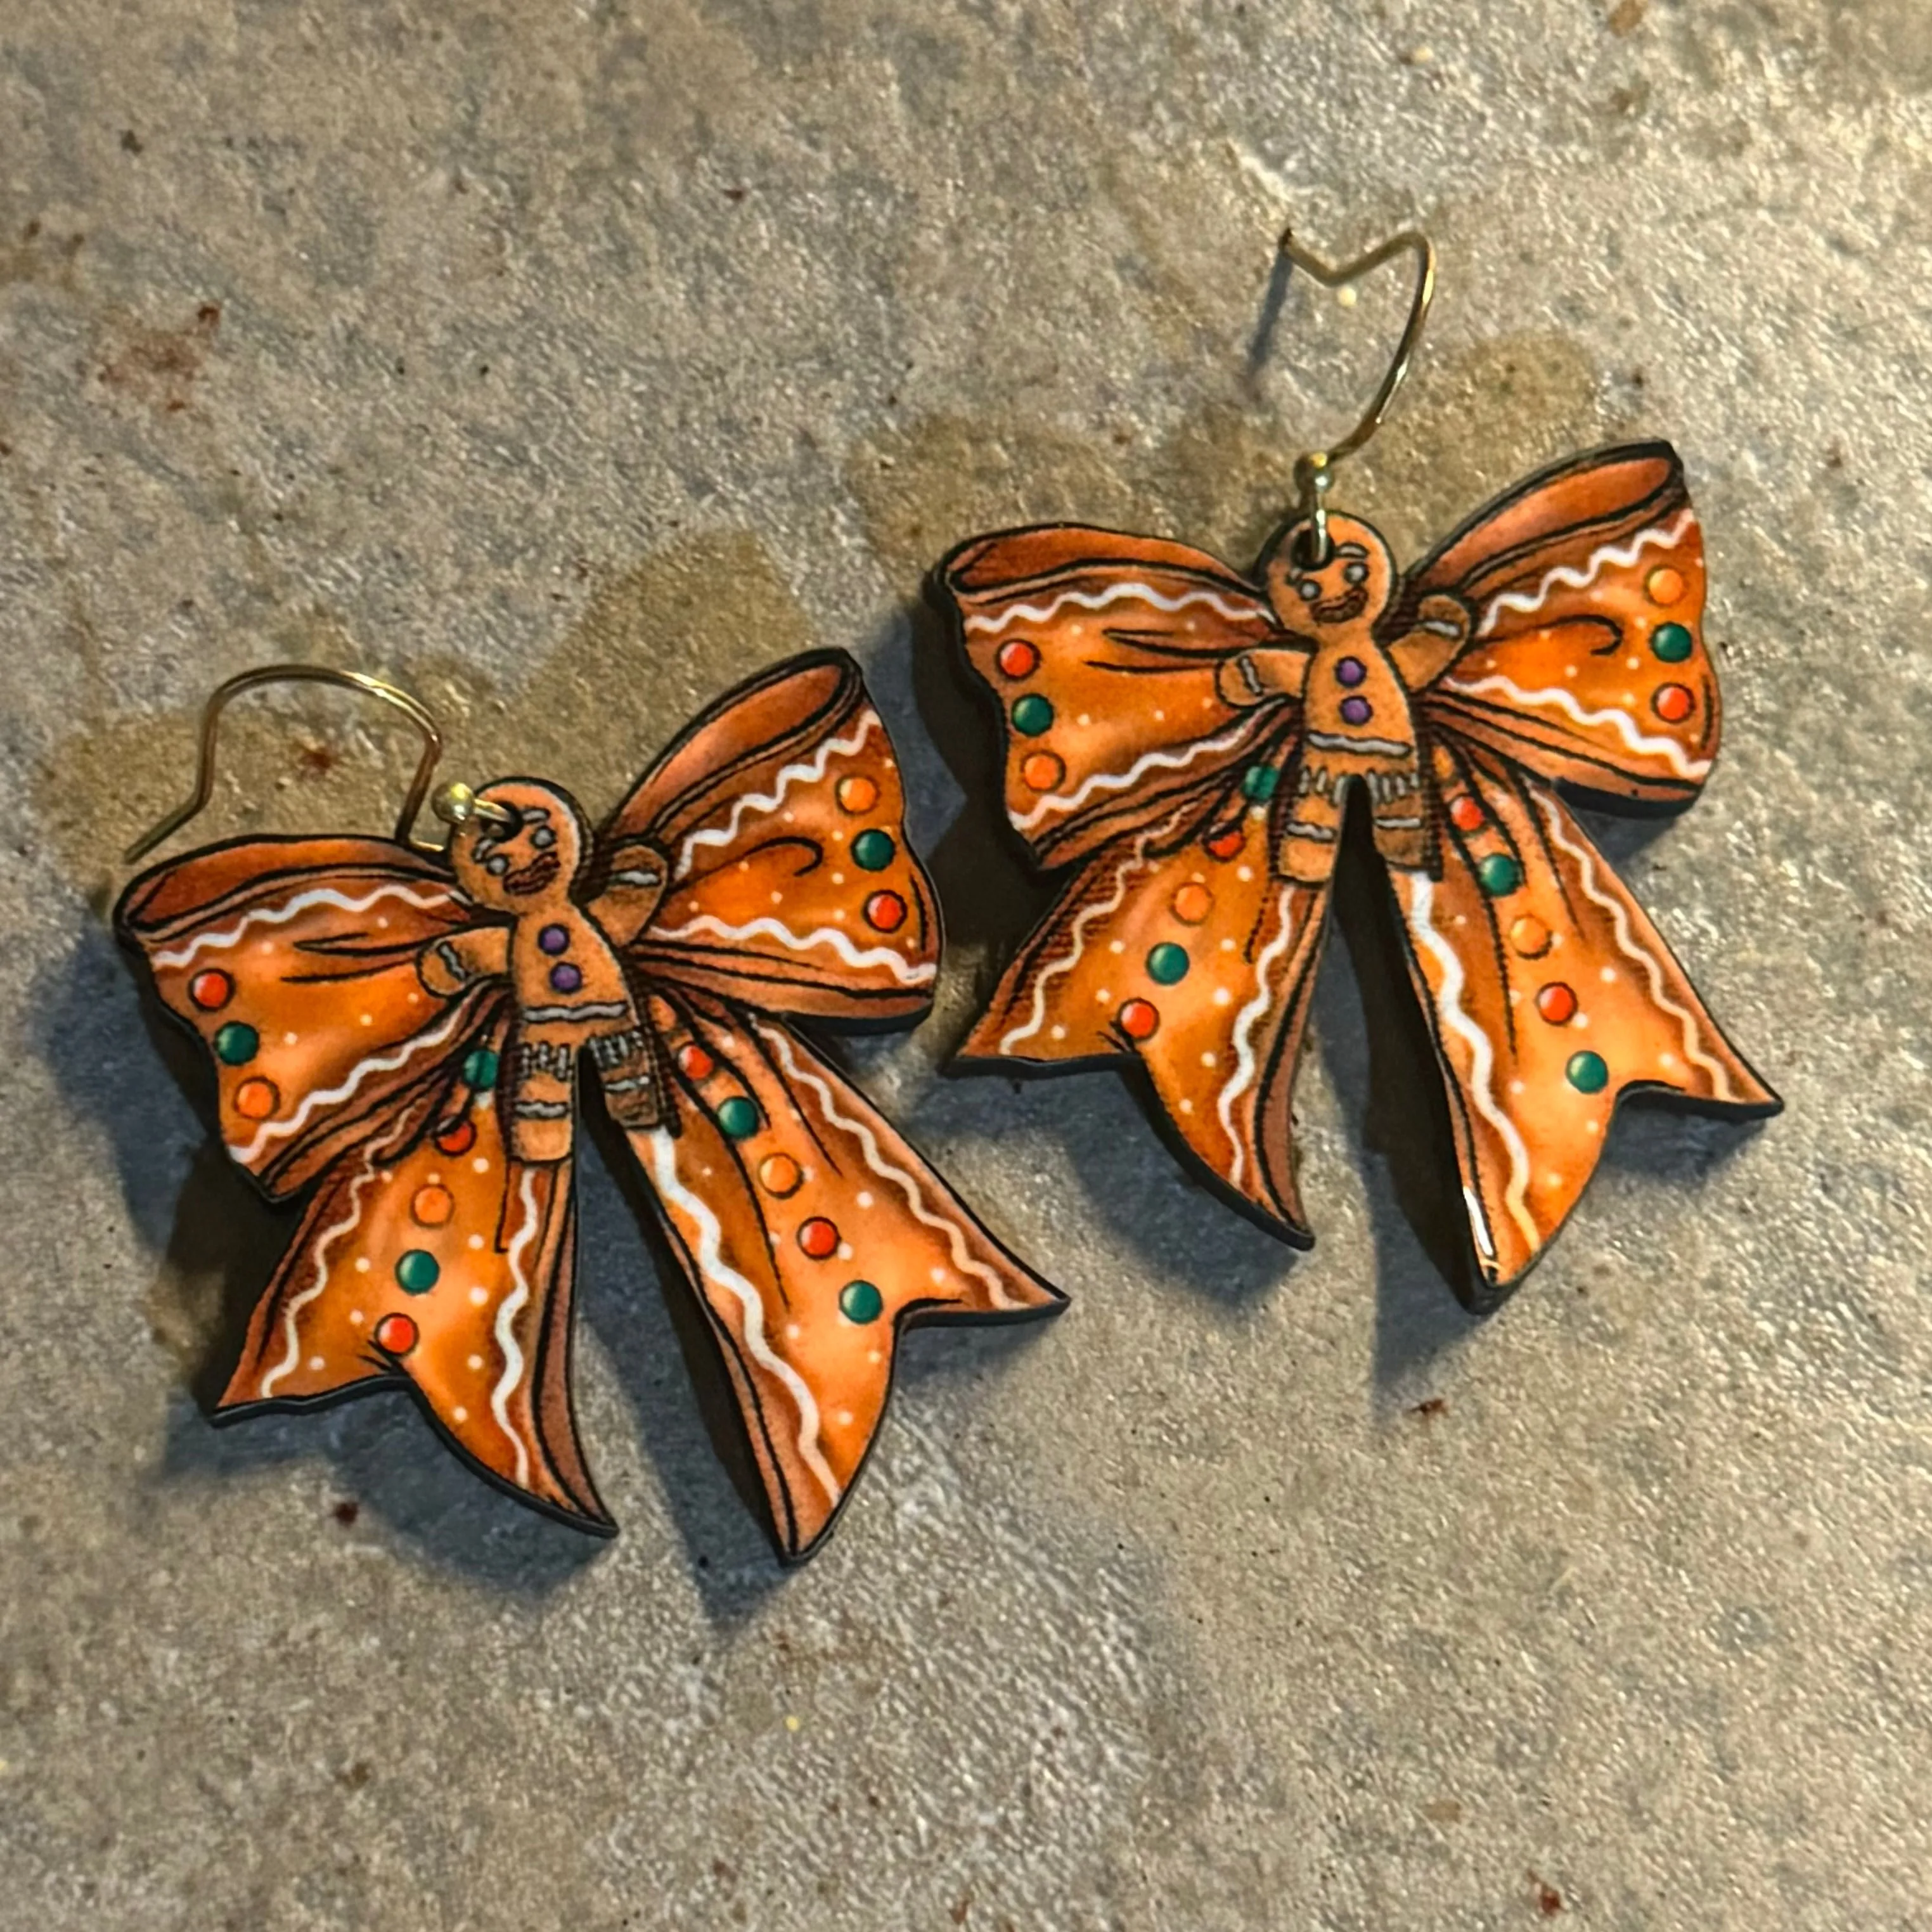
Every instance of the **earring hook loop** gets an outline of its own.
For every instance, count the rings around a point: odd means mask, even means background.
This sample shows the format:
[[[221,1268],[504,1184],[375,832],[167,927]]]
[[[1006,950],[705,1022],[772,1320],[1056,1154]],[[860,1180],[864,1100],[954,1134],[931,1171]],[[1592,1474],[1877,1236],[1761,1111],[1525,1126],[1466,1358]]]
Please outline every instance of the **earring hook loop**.
[[[1298,459],[1294,472],[1300,494],[1300,511],[1316,554],[1304,560],[1318,566],[1327,561],[1330,553],[1324,497],[1332,484],[1334,465],[1361,448],[1378,428],[1394,394],[1407,374],[1433,298],[1437,267],[1433,243],[1418,230],[1403,230],[1356,258],[1339,266],[1330,265],[1295,240],[1292,226],[1283,228],[1277,244],[1280,255],[1324,286],[1335,290],[1352,284],[1405,251],[1414,252],[1417,260],[1417,278],[1406,322],[1384,377],[1362,416],[1347,434],[1324,450],[1310,452]]]
[[[200,813],[212,796],[220,721],[229,702],[242,693],[274,683],[320,682],[370,695],[402,711],[424,738],[424,747],[397,821],[396,840],[422,853],[439,854],[442,848],[415,836],[413,829],[423,806],[442,748],[442,736],[434,718],[421,701],[407,692],[370,675],[322,666],[283,663],[255,668],[226,680],[212,692],[201,713],[197,769],[194,788],[190,796],[127,849],[123,862],[131,865]]]

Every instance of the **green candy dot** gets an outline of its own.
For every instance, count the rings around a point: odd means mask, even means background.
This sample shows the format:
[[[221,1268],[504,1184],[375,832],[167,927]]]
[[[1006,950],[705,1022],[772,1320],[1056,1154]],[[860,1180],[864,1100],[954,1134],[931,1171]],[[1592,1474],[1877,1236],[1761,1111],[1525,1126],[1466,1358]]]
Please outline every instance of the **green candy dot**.
[[[1694,646],[1692,634],[1686,626],[1671,621],[1659,626],[1652,632],[1649,646],[1654,657],[1664,662],[1673,664],[1682,662],[1691,656]]]
[[[1147,957],[1146,965],[1148,974],[1157,983],[1168,986],[1178,982],[1186,975],[1191,964],[1189,954],[1183,946],[1172,942],[1162,942],[1151,949]]]
[[[862,1326],[875,1321],[883,1312],[884,1303],[880,1289],[871,1282],[857,1279],[846,1284],[838,1296],[841,1313],[850,1322]]]
[[[214,1036],[213,1048],[218,1058],[226,1064],[236,1066],[247,1063],[254,1057],[260,1046],[260,1036],[254,1028],[239,1022],[230,1022],[220,1027]]]
[[[1266,802],[1273,797],[1278,784],[1280,775],[1278,768],[1270,765],[1257,764],[1249,766],[1244,772],[1240,782],[1240,789],[1244,796],[1254,802]]]
[[[500,1066],[499,1054],[488,1048],[476,1048],[465,1056],[460,1070],[462,1080],[473,1090],[493,1089],[498,1078]]]
[[[435,1286],[440,1276],[440,1264],[428,1252],[418,1249],[406,1251],[397,1261],[394,1268],[395,1280],[406,1293],[416,1296],[427,1292]]]
[[[1500,896],[1516,890],[1522,881],[1522,870],[1520,862],[1510,854],[1492,853],[1480,860],[1476,868],[1478,878],[1484,890],[1492,896]]]
[[[724,1100],[718,1107],[716,1117],[721,1130],[733,1140],[743,1140],[757,1131],[760,1124],[760,1112],[754,1100],[742,1096],[733,1096]]]
[[[1037,694],[1028,694],[1020,698],[1012,707],[1011,717],[1014,728],[1023,735],[1036,737],[1047,730],[1054,721],[1054,709],[1049,700]]]
[[[1570,1084],[1580,1092],[1592,1094],[1601,1091],[1607,1084],[1609,1075],[1606,1063],[1596,1052],[1584,1050],[1571,1055],[1566,1065],[1565,1075]]]
[[[892,862],[896,850],[895,842],[889,833],[874,827],[860,832],[851,842],[850,850],[854,861],[862,868],[870,872],[881,871]]]

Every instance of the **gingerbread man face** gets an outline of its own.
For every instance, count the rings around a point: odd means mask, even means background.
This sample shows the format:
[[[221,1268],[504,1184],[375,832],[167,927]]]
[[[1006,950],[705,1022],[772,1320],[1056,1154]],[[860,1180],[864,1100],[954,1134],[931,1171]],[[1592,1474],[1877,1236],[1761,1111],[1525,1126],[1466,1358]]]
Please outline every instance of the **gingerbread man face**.
[[[1374,624],[1389,602],[1394,580],[1393,559],[1382,538],[1371,526],[1350,516],[1331,513],[1327,520],[1330,548],[1327,560],[1317,568],[1300,560],[1309,526],[1298,523],[1283,532],[1264,564],[1264,578],[1274,607],[1286,625],[1295,630]]]
[[[479,815],[459,827],[452,838],[448,856],[459,884],[472,902],[494,910],[518,916],[566,899],[583,863],[585,847],[584,830],[570,801],[556,790],[535,782],[520,779],[494,782],[477,794],[480,800],[516,814],[514,826],[502,826]]]

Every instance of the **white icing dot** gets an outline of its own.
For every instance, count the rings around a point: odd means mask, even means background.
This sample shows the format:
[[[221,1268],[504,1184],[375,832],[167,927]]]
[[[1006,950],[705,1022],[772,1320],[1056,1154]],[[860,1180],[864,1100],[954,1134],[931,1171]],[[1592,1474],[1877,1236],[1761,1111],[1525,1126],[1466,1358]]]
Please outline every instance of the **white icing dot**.
[[[857,1194],[856,1198],[857,1204],[862,1208],[869,1208],[874,1204],[874,1197],[869,1190],[861,1190]]]
[[[1636,656],[1633,656],[1626,659],[1626,668],[1634,670],[1640,668],[1640,661]]]
[[[1115,954],[1123,953],[1125,950],[1124,942],[1118,939],[1110,942],[1109,947],[1110,952]]]
[[[844,922],[847,916],[846,910],[843,908],[836,909],[833,916],[836,922]]]
[[[842,872],[836,872],[831,875],[832,883],[836,885],[842,885],[846,882],[845,875]]]
[[[285,1045],[292,1046],[298,1042],[298,1034],[293,1031],[286,1031],[284,1036],[284,1042]]]
[[[406,994],[406,1003],[413,1006],[420,1003],[420,994],[412,989]]]
[[[356,1273],[366,1273],[370,1270],[370,1263],[368,1257],[358,1256],[356,1258],[354,1264]]]
[[[1191,1114],[1193,1111],[1193,1105],[1191,1099],[1184,1097],[1180,1101],[1179,1105],[1180,1111],[1184,1114]]]
[[[1110,1002],[1112,998],[1111,990],[1105,988],[1098,990],[1096,998],[1098,1001],[1103,1004]]]
[[[1153,715],[1156,722],[1164,722],[1166,715],[1164,710],[1156,709]]]
[[[480,1307],[486,1304],[488,1299],[488,1292],[482,1286],[472,1286],[469,1293],[469,1299],[472,1305]]]
[[[494,1095],[493,1091],[484,1090],[472,1094],[472,1104],[479,1109],[488,1108],[494,1105]]]
[[[800,1324],[794,1321],[785,1324],[784,1333],[787,1339],[795,1341],[799,1339],[802,1333]]]
[[[850,1243],[841,1241],[837,1250],[838,1258],[848,1261],[853,1258],[854,1251]]]
[[[1567,678],[1574,679],[1578,675],[1577,668],[1574,664],[1566,666],[1564,674]]]
[[[1232,938],[1223,938],[1220,943],[1220,950],[1224,952],[1232,952],[1236,949],[1236,941]]]
[[[427,1177],[427,1184],[431,1186],[438,1186],[441,1185],[442,1177],[439,1172],[430,1172]]]
[[[1666,1052],[1659,1054],[1659,1065],[1666,1069],[1674,1068],[1677,1064],[1675,1055],[1670,1052]]]
[[[318,1354],[309,1358],[308,1366],[311,1372],[320,1372],[326,1367],[325,1359]]]
[[[466,1408],[458,1406],[451,1412],[452,1420],[460,1425],[466,1423],[469,1416]]]
[[[258,952],[264,955],[272,953],[274,950],[273,942],[266,940],[258,942]]]
[[[1575,1016],[1571,1023],[1580,1028],[1586,1028],[1589,1023],[1589,1017],[1588,1014],[1580,1011]]]
[[[1217,1064],[1217,1057],[1214,1052],[1208,1051],[1202,1054],[1202,1064],[1204,1067],[1211,1069]]]
[[[484,1237],[480,1234],[472,1234],[468,1238],[468,1246],[472,1250],[480,1250],[484,1246]]]
[[[783,895],[775,890],[770,896],[771,903],[775,906],[783,903]]]
[[[484,1366],[484,1359],[480,1354],[472,1354],[467,1358],[467,1367],[473,1372],[481,1371]]]
[[[478,1155],[471,1163],[472,1172],[480,1174],[488,1172],[490,1166],[489,1160],[485,1156]]]
[[[1525,1082],[1520,1078],[1511,1079],[1509,1084],[1509,1091],[1513,1094],[1520,1095],[1526,1090]]]
[[[870,1364],[875,1366],[881,1363],[884,1358],[882,1352],[875,1348],[868,1352],[868,1360]]]
[[[360,1024],[364,1027],[373,1026],[373,1015],[365,1012],[359,1016]]]
[[[1559,1174],[1552,1172],[1545,1177],[1545,1184],[1550,1188],[1560,1188],[1563,1184],[1563,1177]]]
[[[796,814],[793,809],[787,808],[783,812],[782,815],[784,822],[789,823],[795,822]]]
[[[1076,722],[1079,726],[1086,727],[1090,724],[1090,718],[1088,714],[1082,713],[1078,715]]]
[[[943,1267],[934,1266],[929,1271],[929,1280],[933,1285],[937,1286],[943,1284],[946,1278],[946,1272]]]
[[[1604,982],[1608,983],[1614,982],[1618,977],[1616,970],[1612,967],[1606,965],[1601,969],[1600,977]]]
[[[1055,1040],[1064,1040],[1066,1035],[1066,1030],[1063,1024],[1055,1024],[1050,1030],[1050,1036]]]
[[[364,1312],[359,1310],[352,1310],[350,1314],[349,1318],[352,1324],[358,1327],[363,1324],[365,1318]]]
[[[1244,864],[1237,868],[1237,878],[1244,884],[1250,881],[1253,877],[1252,870],[1249,866]]]
[[[1216,989],[1214,997],[1214,1004],[1217,1006],[1224,1006],[1232,1003],[1232,995],[1229,989],[1224,986]]]
[[[1594,1135],[1600,1132],[1600,1123],[1594,1118],[1586,1121],[1586,1130]]]
[[[379,928],[387,929],[391,922],[387,916],[378,915],[376,922]]]
[[[834,1420],[838,1425],[842,1426],[850,1426],[854,1420],[853,1412],[848,1408],[842,1408],[835,1412]]]

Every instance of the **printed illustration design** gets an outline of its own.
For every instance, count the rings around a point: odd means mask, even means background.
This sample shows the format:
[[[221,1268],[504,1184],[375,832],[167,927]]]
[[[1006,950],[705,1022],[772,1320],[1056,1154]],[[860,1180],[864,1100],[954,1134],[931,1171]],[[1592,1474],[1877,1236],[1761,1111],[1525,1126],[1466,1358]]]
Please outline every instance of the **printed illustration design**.
[[[1648,443],[1576,458],[1532,478],[1468,523],[1406,578],[1367,524],[1330,512],[1326,559],[1305,568],[1308,524],[1282,531],[1249,581],[1203,553],[1168,542],[1064,525],[1022,530],[969,542],[941,566],[972,669],[998,698],[1006,730],[1006,812],[1042,866],[1071,869],[1059,898],[1020,949],[963,1050],[971,1058],[1052,1070],[1104,1054],[1132,1056],[1186,1147],[1238,1200],[1292,1243],[1308,1244],[1290,1149],[1289,1103],[1347,802],[1359,790],[1398,906],[1410,976],[1429,1019],[1445,1083],[1475,1261],[1491,1291],[1517,1281],[1563,1222],[1594,1168],[1615,1105],[1626,1090],[1664,1089],[1728,1114],[1768,1114],[1780,1104],[1721,1034],[1657,932],[1582,831],[1558,788],[1624,810],[1679,807],[1696,796],[1718,753],[1719,693],[1699,632],[1705,586],[1700,533],[1674,451]]]
[[[793,1020],[902,1024],[924,1012],[934,981],[940,928],[928,880],[905,839],[900,778],[884,728],[848,657],[832,652],[798,659],[724,698],[673,745],[594,838],[567,794],[528,778],[490,784],[440,861],[393,841],[355,837],[255,838],[211,848],[144,873],[122,898],[117,929],[146,956],[160,998],[206,1042],[218,1075],[220,1124],[230,1152],[275,1199],[313,1190],[299,1232],[256,1310],[222,1409],[308,1405],[381,1384],[406,1384],[458,1451],[522,1498],[582,1528],[608,1532],[572,1419],[569,1369],[577,1078],[586,1057],[723,1352],[786,1556],[804,1556],[830,1528],[883,1418],[898,1331],[917,1320],[1016,1318],[1054,1312],[1061,1298],[1008,1256],[884,1118],[792,1028]]]

